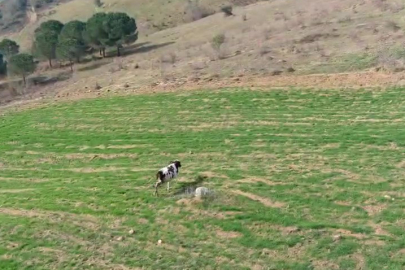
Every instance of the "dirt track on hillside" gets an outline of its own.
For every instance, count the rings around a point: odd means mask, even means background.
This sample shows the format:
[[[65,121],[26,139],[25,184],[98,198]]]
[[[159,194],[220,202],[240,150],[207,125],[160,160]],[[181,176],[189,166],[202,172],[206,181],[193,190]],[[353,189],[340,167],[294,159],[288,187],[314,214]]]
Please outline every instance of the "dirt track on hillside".
[[[122,95],[147,94],[165,92],[188,91],[202,89],[215,89],[227,87],[248,87],[254,89],[263,88],[285,88],[294,87],[320,89],[338,89],[385,88],[405,85],[405,72],[398,73],[370,72],[327,74],[304,75],[298,76],[292,75],[270,76],[245,76],[241,75],[237,77],[219,79],[214,77],[198,78],[189,79],[181,78],[174,81],[160,82],[156,82],[149,85],[138,87],[131,87],[130,81],[124,85],[110,85],[97,90],[88,88],[88,87],[72,89],[70,87],[58,88],[59,90],[37,96],[33,95],[29,98],[13,102],[0,108],[16,108],[20,109],[54,102],[94,98],[103,96]]]

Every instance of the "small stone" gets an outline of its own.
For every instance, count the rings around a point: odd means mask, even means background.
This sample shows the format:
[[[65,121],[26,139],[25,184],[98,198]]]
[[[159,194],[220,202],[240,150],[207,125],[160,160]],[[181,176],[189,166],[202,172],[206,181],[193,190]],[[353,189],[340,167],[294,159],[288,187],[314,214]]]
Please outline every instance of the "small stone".
[[[388,195],[384,195],[384,198],[389,199],[390,199],[392,198]]]
[[[162,240],[159,239],[157,243],[159,245],[163,244],[162,243]]]
[[[129,232],[130,235],[133,235],[135,232],[132,228]]]
[[[120,237],[117,237],[117,241],[122,241],[124,238],[122,236],[118,236]]]
[[[295,70],[295,69],[291,67],[290,66],[287,70],[287,72],[291,73],[296,71]]]
[[[277,76],[282,74],[282,71],[280,70],[275,70],[270,73],[272,76]]]
[[[342,238],[342,236],[340,235],[334,235],[333,237],[333,241],[336,241],[334,242],[341,240]]]

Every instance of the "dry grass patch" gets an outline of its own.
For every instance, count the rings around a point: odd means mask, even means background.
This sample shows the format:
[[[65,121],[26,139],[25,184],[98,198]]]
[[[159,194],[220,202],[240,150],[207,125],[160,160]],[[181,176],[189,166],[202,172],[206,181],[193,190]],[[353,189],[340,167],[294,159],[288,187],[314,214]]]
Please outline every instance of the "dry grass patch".
[[[270,121],[261,120],[258,120],[254,121],[248,121],[244,122],[244,124],[256,126],[256,125],[259,126],[280,126],[281,124],[280,122]]]
[[[6,177],[0,177],[0,181],[22,181],[34,183],[42,183],[47,182],[52,180],[50,179],[45,179],[29,178],[22,178]]]
[[[281,231],[282,235],[288,235],[299,232],[300,230],[299,228],[294,226],[290,226],[284,227],[281,226],[277,228]]]
[[[210,130],[221,129],[225,129],[230,128],[236,126],[240,124],[240,122],[234,121],[221,121],[221,122],[201,123],[195,125],[191,125],[189,126],[185,125],[177,128],[182,131],[189,131],[189,130],[197,132],[201,131]]]
[[[67,258],[67,255],[65,251],[58,249],[46,247],[37,247],[39,248],[35,248],[39,251],[45,253],[51,253],[59,255],[57,256],[60,257],[64,257],[66,256]]]
[[[91,160],[99,158],[102,159],[107,159],[105,160],[120,158],[126,157],[131,158],[136,158],[139,156],[136,154],[123,153],[109,154],[93,154],[75,153],[73,154],[67,154],[66,153],[65,158],[74,160],[75,159],[87,159]]]
[[[176,201],[176,204],[183,206],[190,206],[201,203],[201,201],[195,198],[183,198],[181,199]]]
[[[290,261],[298,261],[302,259],[305,255],[306,251],[306,246],[303,244],[299,244],[299,243],[292,247],[285,247],[282,251],[278,250],[273,250],[266,248],[262,249],[262,255],[265,255],[270,257],[274,260],[282,260],[287,258]]]
[[[81,215],[64,212],[47,211],[35,210],[15,209],[11,208],[0,208],[0,214],[4,214],[6,215],[26,217],[31,218],[45,219],[51,222],[55,223],[64,222],[69,222],[75,225],[89,229],[93,230],[99,227],[100,225],[98,218],[90,215]]]
[[[353,205],[349,202],[345,201],[335,201],[335,204],[343,206],[351,206]]]
[[[339,148],[341,144],[339,143],[329,143],[331,144],[326,144],[321,147],[324,149],[335,149]]]
[[[226,239],[231,239],[241,237],[242,235],[241,233],[233,231],[225,231],[218,229],[216,230],[216,234],[219,238]]]
[[[361,253],[357,252],[350,256],[355,260],[356,264],[356,270],[361,270],[366,269],[366,261],[365,257]]]
[[[274,154],[266,153],[257,151],[256,153],[256,151],[246,155],[238,155],[237,157],[249,159],[275,159],[278,157]]]
[[[287,183],[280,182],[276,182],[269,180],[261,178],[253,177],[247,177],[249,178],[240,179],[242,180],[237,180],[237,182],[242,183],[259,183],[257,182],[263,183],[269,186],[286,185]]]
[[[325,260],[313,260],[311,263],[315,270],[327,270],[325,269],[331,270],[335,270],[340,269],[339,265],[331,261]]]
[[[397,168],[405,168],[405,160],[402,161],[397,164],[396,165]]]
[[[379,213],[387,208],[389,206],[386,204],[376,204],[374,205],[370,205],[362,206],[363,209],[367,212],[369,216],[373,216]]]
[[[255,201],[257,201],[261,203],[267,207],[276,208],[282,208],[286,206],[286,204],[281,202],[277,202],[270,200],[271,199],[261,197],[257,195],[239,190],[232,190],[231,192],[235,194],[243,196]]]
[[[64,169],[60,169],[60,170],[76,172],[77,173],[90,173],[107,172],[122,171],[127,169],[129,168],[121,167],[108,167],[106,168],[80,168]]]
[[[201,172],[200,175],[204,177],[204,176],[208,178],[214,178],[229,179],[229,177],[228,176],[223,174],[217,173],[210,171],[203,171],[205,172]]]
[[[198,204],[199,205],[203,202],[201,199],[193,198],[182,198],[184,199],[177,200],[176,203],[180,208],[192,213],[193,215],[189,218],[192,219],[198,219],[198,217],[220,219],[220,220],[227,219],[236,215],[239,212],[229,211],[219,212],[210,210],[210,211],[198,208]]]
[[[360,179],[362,177],[359,174],[352,172],[348,170],[342,169],[337,169],[332,168],[328,169],[323,169],[322,172],[325,173],[335,173],[335,172],[343,174],[347,179],[345,180],[351,181],[355,181]]]
[[[129,149],[142,148],[153,147],[152,145],[148,144],[142,144],[138,145],[110,145],[107,147],[105,148],[110,149]]]
[[[380,240],[373,239],[369,239],[362,242],[365,243],[363,244],[370,246],[379,246],[381,247],[386,245],[386,243],[384,241]]]
[[[28,189],[6,189],[0,190],[0,193],[11,193],[9,194],[18,193],[22,193],[34,191],[35,189],[30,188]]]
[[[227,157],[226,154],[218,152],[200,152],[196,153],[189,151],[191,152],[185,153],[180,153],[176,154],[176,157],[183,158],[195,157],[208,158],[225,158]],[[174,155],[170,153],[165,153],[163,152],[158,155],[163,156],[171,157]]]
[[[5,260],[9,260],[13,259],[13,255],[7,254],[3,254],[5,255],[0,256],[0,259]]]
[[[382,228],[383,224],[377,224],[371,221],[370,221],[366,224],[369,226],[373,228],[374,232],[376,235],[391,236],[391,234],[384,229]]]
[[[349,230],[343,229],[338,229],[333,232],[337,235],[340,235],[346,237],[352,237],[358,239],[363,239],[367,237],[367,235],[358,233],[354,233]]]

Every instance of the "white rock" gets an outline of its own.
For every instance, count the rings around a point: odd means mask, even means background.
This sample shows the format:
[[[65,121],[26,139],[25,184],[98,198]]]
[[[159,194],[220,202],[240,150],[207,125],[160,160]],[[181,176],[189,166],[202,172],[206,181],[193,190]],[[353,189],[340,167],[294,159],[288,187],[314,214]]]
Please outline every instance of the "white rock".
[[[159,245],[163,244],[162,243],[162,240],[159,239],[157,243]]]
[[[199,198],[203,197],[209,194],[210,192],[208,188],[204,187],[198,187],[195,191],[195,196]]]

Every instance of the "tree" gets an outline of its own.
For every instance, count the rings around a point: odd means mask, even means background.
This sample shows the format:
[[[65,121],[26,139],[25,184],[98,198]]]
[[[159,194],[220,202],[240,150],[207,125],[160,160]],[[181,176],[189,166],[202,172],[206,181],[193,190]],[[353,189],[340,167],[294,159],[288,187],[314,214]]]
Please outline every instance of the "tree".
[[[103,24],[107,16],[107,14],[103,12],[102,12],[94,14],[86,23],[86,28],[83,34],[83,36],[87,44],[92,47],[92,48],[100,51],[100,55],[104,55],[102,56],[105,57],[105,52],[106,44],[108,40],[108,35],[104,29]]]
[[[39,55],[48,59],[50,67],[52,67],[52,59],[56,59],[56,47],[58,43],[58,37],[64,25],[60,22],[55,20],[51,20],[42,23],[35,31],[35,50]]]
[[[26,84],[26,77],[34,72],[36,68],[36,64],[35,64],[33,56],[29,54],[23,53],[19,53],[21,54],[17,54],[10,57],[8,65],[8,70],[11,74],[16,75],[22,76],[24,83],[25,86]]]
[[[73,63],[75,59],[78,62],[80,62],[80,57],[84,54],[85,48],[84,44],[78,40],[73,38],[63,38],[59,40],[58,45],[56,51],[57,58],[63,60],[68,60],[70,64],[71,69],[73,72]]]
[[[129,43],[129,41],[136,41],[138,36],[137,30],[137,26],[134,18],[129,17],[126,13],[120,12],[111,12],[113,13],[108,13],[103,24],[103,28],[107,35],[107,45],[112,46],[117,46],[117,56],[120,56],[120,49],[122,44]]]
[[[85,23],[81,21],[75,20],[69,22],[65,24],[60,32],[59,37],[60,38],[64,39],[65,38],[73,38],[78,40],[84,43],[84,41],[83,34],[86,28],[86,23]]]
[[[0,54],[0,75],[6,75],[7,73],[7,62],[4,61],[3,55]]]
[[[59,35],[58,40],[57,52],[56,53],[58,58],[71,61],[73,59],[80,63],[80,58],[84,55],[86,48],[86,44],[84,38],[84,32],[87,25],[83,22],[75,20],[68,23],[64,26]]]
[[[59,34],[64,26],[60,21],[54,20],[49,20],[40,24],[40,25],[35,31],[35,33],[45,30],[53,31],[58,33]]]
[[[3,56],[7,58],[11,57],[11,56],[19,53],[19,46],[15,41],[8,39],[3,39],[0,43],[0,52]]]

